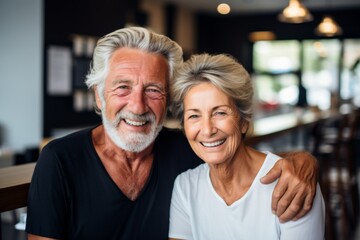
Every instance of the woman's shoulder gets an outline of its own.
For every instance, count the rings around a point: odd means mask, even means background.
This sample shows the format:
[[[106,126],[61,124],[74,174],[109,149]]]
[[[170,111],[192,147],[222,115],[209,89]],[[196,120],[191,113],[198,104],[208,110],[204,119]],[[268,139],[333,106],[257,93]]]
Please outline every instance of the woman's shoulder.
[[[205,163],[203,163],[201,164],[195,168],[187,170],[179,174],[176,180],[178,182],[183,185],[191,185],[201,180],[204,180],[206,177],[209,171],[209,168],[207,164]]]
[[[263,152],[265,155],[265,159],[263,163],[263,165],[260,171],[269,171],[274,165],[277,161],[281,159],[281,157],[269,151],[265,151]]]

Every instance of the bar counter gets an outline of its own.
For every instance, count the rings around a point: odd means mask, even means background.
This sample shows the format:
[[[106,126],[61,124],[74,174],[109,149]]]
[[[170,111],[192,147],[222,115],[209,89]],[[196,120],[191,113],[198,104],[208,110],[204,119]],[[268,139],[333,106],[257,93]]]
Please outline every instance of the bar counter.
[[[245,140],[247,144],[251,145],[259,143],[278,136],[285,133],[296,130],[311,126],[327,119],[339,117],[341,115],[337,112],[329,111],[317,112],[309,111],[304,112],[299,112],[289,113],[267,117],[258,119],[254,121],[253,127],[253,131],[250,130],[248,136]]]

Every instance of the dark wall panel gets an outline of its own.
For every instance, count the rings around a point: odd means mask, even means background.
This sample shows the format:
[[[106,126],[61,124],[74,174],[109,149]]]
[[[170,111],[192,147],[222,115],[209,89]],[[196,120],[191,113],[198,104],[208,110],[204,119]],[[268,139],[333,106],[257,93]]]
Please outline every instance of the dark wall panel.
[[[127,8],[130,12],[130,1],[124,0],[65,0],[59,1],[45,0],[44,17],[45,26],[44,39],[44,90],[43,88],[44,106],[43,116],[44,128],[43,137],[49,137],[54,129],[79,128],[90,125],[94,125],[100,122],[100,117],[95,114],[93,110],[75,111],[73,106],[74,102],[73,93],[65,96],[55,96],[47,94],[47,73],[48,69],[47,62],[47,51],[48,47],[54,45],[72,48],[72,43],[71,38],[72,34],[86,35],[100,37],[106,34],[124,26],[126,21]],[[80,72],[84,72],[83,65],[81,71],[72,70],[73,80],[75,86],[79,86],[79,82],[84,80],[73,78]]]
[[[282,23],[277,20],[277,13],[242,15],[221,16],[212,14],[198,13],[197,16],[197,40],[198,52],[223,53],[228,53],[233,55],[241,61],[249,71],[250,70],[252,61],[251,56],[251,43],[248,39],[248,33],[255,31],[273,31],[276,35],[278,39],[318,39],[319,37],[314,34],[314,29],[320,22],[324,14],[331,14],[343,29],[344,34],[338,38],[360,38],[360,25],[357,23],[360,15],[360,9],[346,9],[334,11],[312,11],[314,18],[312,22],[297,24]]]

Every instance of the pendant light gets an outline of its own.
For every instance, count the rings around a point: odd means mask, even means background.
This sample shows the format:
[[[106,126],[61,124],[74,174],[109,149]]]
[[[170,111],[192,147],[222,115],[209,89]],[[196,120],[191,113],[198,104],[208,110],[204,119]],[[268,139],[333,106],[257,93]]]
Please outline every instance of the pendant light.
[[[309,11],[301,2],[301,0],[289,0],[289,4],[278,16],[279,21],[287,23],[301,23],[311,21],[313,18]]]
[[[329,15],[324,15],[323,19],[322,20],[319,25],[315,28],[315,34],[317,34],[319,36],[331,37],[340,35],[343,33],[342,29],[333,18]],[[328,3],[329,8],[332,8],[332,4],[331,0],[327,0],[327,5]]]
[[[342,34],[342,29],[331,16],[327,15],[323,17],[323,19],[317,27],[316,26],[315,33],[320,36],[330,37],[337,36]]]

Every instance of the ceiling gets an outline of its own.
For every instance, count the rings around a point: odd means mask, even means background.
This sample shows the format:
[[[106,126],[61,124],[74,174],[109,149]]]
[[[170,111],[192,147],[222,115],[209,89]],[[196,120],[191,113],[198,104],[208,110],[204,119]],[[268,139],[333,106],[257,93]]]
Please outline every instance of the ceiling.
[[[221,3],[226,3],[230,5],[231,9],[231,13],[246,13],[265,12],[269,12],[280,11],[288,5],[288,0],[158,0],[165,3],[171,3],[188,8],[194,10],[198,10],[216,14],[216,6]],[[332,9],[330,10],[351,8],[355,7],[360,8],[360,0],[302,0],[303,4],[311,11],[317,9],[321,10],[326,9]]]

